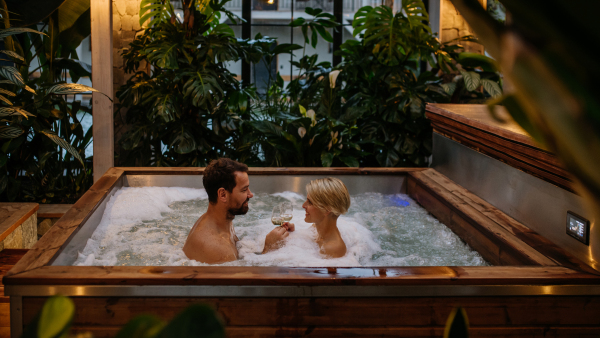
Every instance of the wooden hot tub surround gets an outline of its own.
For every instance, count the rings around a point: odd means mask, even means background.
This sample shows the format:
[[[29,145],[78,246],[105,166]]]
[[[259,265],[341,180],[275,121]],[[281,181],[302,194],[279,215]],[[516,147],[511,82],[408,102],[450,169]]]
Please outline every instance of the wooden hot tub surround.
[[[249,175],[391,175],[405,177],[406,192],[457,234],[495,267],[372,267],[350,268],[238,267],[200,267],[54,266],[52,261],[114,188],[126,175],[202,175],[204,168],[111,168],[38,242],[4,277],[5,291],[11,298],[11,332],[16,335],[33,317],[47,297],[58,293],[71,296],[78,307],[73,327],[78,331],[92,331],[96,337],[111,336],[134,315],[149,312],[168,319],[193,302],[206,302],[213,305],[226,321],[229,337],[267,336],[322,336],[333,337],[349,335],[440,336],[450,310],[457,305],[465,307],[469,316],[473,336],[500,336],[513,334],[543,336],[549,332],[555,336],[599,334],[600,325],[600,275],[584,263],[432,169],[402,168],[251,168]]]

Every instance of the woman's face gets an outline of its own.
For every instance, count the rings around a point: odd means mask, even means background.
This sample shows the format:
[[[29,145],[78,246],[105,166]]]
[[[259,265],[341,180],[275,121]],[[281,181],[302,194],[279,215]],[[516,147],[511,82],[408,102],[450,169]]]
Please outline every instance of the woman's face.
[[[327,214],[328,213],[316,207],[312,202],[309,195],[308,195],[306,200],[302,206],[305,210],[305,222],[310,223],[318,223],[322,221],[326,216]]]

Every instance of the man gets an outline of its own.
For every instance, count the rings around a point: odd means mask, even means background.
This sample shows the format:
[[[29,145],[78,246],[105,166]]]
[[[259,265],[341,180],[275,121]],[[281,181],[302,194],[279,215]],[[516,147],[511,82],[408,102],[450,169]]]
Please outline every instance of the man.
[[[248,202],[253,195],[249,187],[248,168],[245,164],[226,158],[221,158],[211,162],[206,168],[203,175],[203,183],[208,195],[209,203],[208,209],[197,221],[189,233],[183,250],[187,257],[204,263],[217,264],[238,259],[238,251],[236,247],[237,237],[234,230],[232,222],[236,215],[245,215],[248,211]],[[263,254],[281,247],[284,239],[295,229],[293,223],[288,223],[284,226],[275,228],[266,236]]]

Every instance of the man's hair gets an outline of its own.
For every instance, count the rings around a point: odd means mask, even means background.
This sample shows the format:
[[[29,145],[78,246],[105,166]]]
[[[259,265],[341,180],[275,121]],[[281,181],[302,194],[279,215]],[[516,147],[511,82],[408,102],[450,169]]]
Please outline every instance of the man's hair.
[[[324,211],[329,211],[336,216],[346,213],[350,206],[351,200],[348,190],[342,181],[336,178],[329,177],[327,178],[319,179],[311,181],[306,187],[307,193],[310,197],[312,203],[318,208]]]
[[[209,202],[212,203],[216,203],[218,198],[218,189],[223,188],[229,192],[232,192],[236,185],[235,171],[244,172],[248,172],[248,166],[244,164],[228,158],[219,158],[219,159],[211,161],[204,171],[203,178],[203,184],[208,196]]]

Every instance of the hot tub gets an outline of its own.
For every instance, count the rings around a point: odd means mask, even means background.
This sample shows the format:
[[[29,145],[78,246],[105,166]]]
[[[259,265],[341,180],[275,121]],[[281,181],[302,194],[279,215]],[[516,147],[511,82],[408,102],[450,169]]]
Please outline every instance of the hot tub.
[[[596,334],[600,329],[600,277],[587,263],[531,230],[433,169],[339,168],[251,168],[249,174],[254,192],[303,191],[307,181],[318,177],[331,176],[343,179],[351,194],[374,191],[389,194],[405,192],[450,228],[494,266],[482,267],[386,267],[351,268],[235,267],[230,266],[180,267],[70,266],[74,256],[99,223],[108,200],[120,187],[171,186],[202,187],[202,168],[111,168],[4,277],[5,293],[11,297],[11,333],[15,338],[39,310],[47,297],[58,293],[72,297],[77,308],[74,326],[75,331],[91,331],[97,337],[113,336],[118,329],[136,314],[149,313],[168,319],[192,303],[201,302],[212,304],[225,320],[230,337],[269,336],[412,336],[441,336],[448,315],[454,306],[461,305],[468,311],[473,336],[538,335],[566,336]]]

